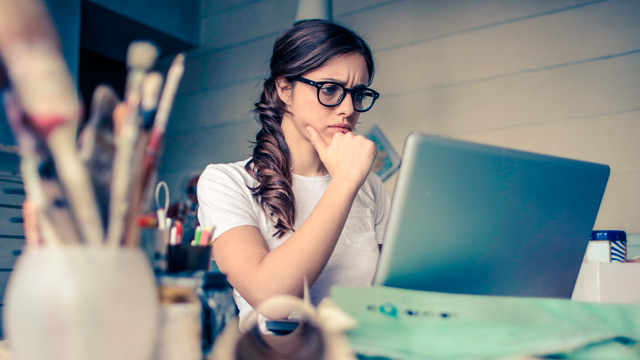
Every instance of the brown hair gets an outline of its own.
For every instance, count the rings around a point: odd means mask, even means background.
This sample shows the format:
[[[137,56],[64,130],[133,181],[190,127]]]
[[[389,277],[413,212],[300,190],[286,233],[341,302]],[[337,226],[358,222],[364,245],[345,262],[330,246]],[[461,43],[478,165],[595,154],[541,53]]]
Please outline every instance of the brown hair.
[[[262,94],[254,109],[261,127],[257,134],[252,157],[244,167],[260,184],[251,188],[253,196],[272,220],[277,230],[274,236],[280,237],[292,230],[295,219],[295,202],[292,186],[292,176],[290,166],[290,153],[281,128],[282,119],[286,109],[285,105],[279,97],[276,88],[277,78],[284,77],[290,84],[296,77],[320,67],[329,60],[337,56],[355,53],[362,54],[367,65],[370,84],[374,74],[374,64],[371,50],[364,40],[353,31],[333,22],[324,20],[309,20],[297,24],[279,35],[274,44],[270,65],[270,75],[264,82]]]

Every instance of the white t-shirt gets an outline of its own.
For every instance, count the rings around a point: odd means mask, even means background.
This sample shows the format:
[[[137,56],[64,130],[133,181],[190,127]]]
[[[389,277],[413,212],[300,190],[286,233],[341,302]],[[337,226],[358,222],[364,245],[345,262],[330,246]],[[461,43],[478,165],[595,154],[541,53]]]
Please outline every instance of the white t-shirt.
[[[316,305],[329,294],[332,285],[368,285],[372,283],[379,256],[378,244],[382,243],[389,212],[390,202],[387,192],[378,176],[371,172],[359,191],[354,201],[342,233],[327,264],[318,278],[310,289],[311,301]],[[213,227],[213,241],[225,232],[235,227],[246,225],[255,226],[259,228],[270,250],[275,249],[292,235],[292,231],[279,238],[273,236],[276,230],[273,224],[253,197],[248,186],[254,187],[258,183],[244,169],[245,161],[228,164],[214,164],[207,166],[199,179],[197,190],[199,207],[198,216],[201,226]],[[306,177],[293,174],[292,183],[296,204],[296,214],[294,229],[298,229],[314,208],[326,189],[331,179],[330,175],[315,177]],[[241,329],[243,329],[243,320],[247,321],[254,310],[237,291],[233,292],[239,311]]]

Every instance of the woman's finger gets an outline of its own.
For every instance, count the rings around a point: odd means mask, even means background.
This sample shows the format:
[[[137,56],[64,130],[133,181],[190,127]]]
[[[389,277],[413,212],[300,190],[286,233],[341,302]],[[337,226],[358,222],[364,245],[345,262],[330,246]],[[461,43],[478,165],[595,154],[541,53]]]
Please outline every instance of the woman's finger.
[[[307,125],[306,129],[309,135],[309,138],[312,144],[320,156],[321,160],[323,158],[325,153],[328,146],[328,144],[324,141],[320,135],[313,127]]]

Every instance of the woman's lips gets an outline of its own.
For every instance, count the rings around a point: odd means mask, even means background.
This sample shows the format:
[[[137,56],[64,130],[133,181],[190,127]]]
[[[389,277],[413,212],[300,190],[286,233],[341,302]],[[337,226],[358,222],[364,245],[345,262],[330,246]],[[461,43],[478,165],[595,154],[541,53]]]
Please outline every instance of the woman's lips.
[[[338,132],[347,133],[352,131],[351,127],[347,124],[338,124],[336,125],[330,125],[329,128],[335,132]]]

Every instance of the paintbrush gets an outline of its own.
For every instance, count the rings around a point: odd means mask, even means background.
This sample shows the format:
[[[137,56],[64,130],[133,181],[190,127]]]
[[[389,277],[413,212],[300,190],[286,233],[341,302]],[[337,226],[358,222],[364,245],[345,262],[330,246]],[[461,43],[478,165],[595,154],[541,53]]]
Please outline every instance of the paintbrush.
[[[107,142],[113,145],[114,131],[114,125],[112,116],[116,106],[121,102],[114,90],[108,85],[101,84],[96,87],[93,93],[89,117],[86,124],[78,136],[78,149],[81,159],[86,163],[90,163],[97,152],[102,151],[99,149],[101,138]]]
[[[39,140],[23,125],[23,115],[16,98],[8,89],[3,92],[3,103],[8,123],[14,135],[19,148],[18,149],[20,156],[20,169],[26,194],[26,200],[35,210],[36,222],[45,224],[44,229],[40,229],[40,236],[46,245],[57,245],[61,244],[61,240],[55,232],[48,226],[50,223],[46,218],[44,212],[48,205],[48,200],[38,171],[40,160],[37,149]],[[26,240],[29,242],[34,237],[30,235]],[[35,219],[28,219],[32,221]]]
[[[108,222],[109,204],[113,162],[115,154],[113,113],[120,100],[112,88],[106,85],[99,85],[94,91],[92,98],[90,113],[87,123],[78,137],[78,145],[80,156],[84,163],[88,167],[102,221],[105,226]],[[106,227],[102,229],[106,232]]]
[[[145,132],[149,132],[153,126],[159,102],[160,93],[162,89],[163,81],[163,76],[158,72],[150,72],[144,79],[142,84],[141,97],[142,125],[142,130]]]
[[[75,149],[75,140],[77,125],[81,111],[74,82],[60,51],[55,30],[42,2],[34,0],[18,1],[0,1],[0,49],[15,93],[28,121],[28,125],[47,145],[55,162],[56,171],[72,212],[74,222],[79,229],[82,241],[93,244],[99,244],[103,237],[102,226],[91,185],[90,178]]]
[[[124,97],[127,102],[130,102],[135,105],[134,101],[140,101],[140,94],[143,81],[147,73],[154,65],[158,54],[158,48],[152,43],[148,41],[134,41],[129,45],[127,53],[127,66],[129,70],[127,74]]]
[[[141,110],[142,122],[136,142],[131,168],[131,173],[129,181],[129,194],[130,204],[126,216],[124,243],[125,246],[134,246],[138,244],[139,240],[139,231],[137,223],[137,219],[141,209],[142,192],[143,188],[142,179],[143,163],[145,151],[149,138],[149,133],[157,109],[158,101],[163,79],[161,74],[156,72],[150,72],[143,80],[141,92]]]
[[[178,54],[174,59],[168,71],[166,80],[159,103],[152,132],[159,134],[155,136],[161,136],[164,134],[169,117],[178,87],[184,71],[184,64],[185,58],[184,54]]]
[[[26,207],[33,209],[26,214],[36,218],[25,219],[25,229],[28,221],[31,224],[35,222],[40,234],[26,234],[27,245],[37,245],[40,241],[33,238],[42,238],[44,245],[76,244],[80,243],[78,232],[65,199],[60,185],[55,176],[55,168],[46,147],[30,129],[26,127],[23,113],[14,95],[8,90],[3,93],[3,100],[8,122],[19,146],[20,159],[20,168],[26,192]]]
[[[57,233],[61,243],[67,245],[76,245],[81,244],[79,233],[80,230],[72,215],[68,201],[58,180],[56,169],[51,158],[47,158],[48,161],[41,162],[38,170],[42,181],[43,189],[48,201],[42,213],[44,217],[45,221],[49,221],[53,230]]]
[[[114,246],[122,242],[125,230],[126,218],[130,204],[129,192],[130,188],[130,180],[136,142],[138,135],[140,120],[139,108],[140,100],[140,89],[146,72],[153,66],[158,53],[157,48],[149,42],[133,42],[129,47],[127,55],[127,63],[129,70],[125,92],[126,116],[124,123],[119,128],[116,135],[116,152],[113,165],[113,172],[111,188],[111,195],[109,209],[109,221],[107,233],[107,244]]]
[[[142,179],[143,189],[143,199],[142,204],[144,205],[143,212],[149,211],[146,207],[152,202],[148,200],[152,197],[155,181],[157,168],[162,149],[162,145],[167,124],[178,87],[184,71],[184,62],[185,58],[183,54],[178,54],[174,59],[168,71],[151,132],[149,142],[146,148],[143,164],[143,175]]]

